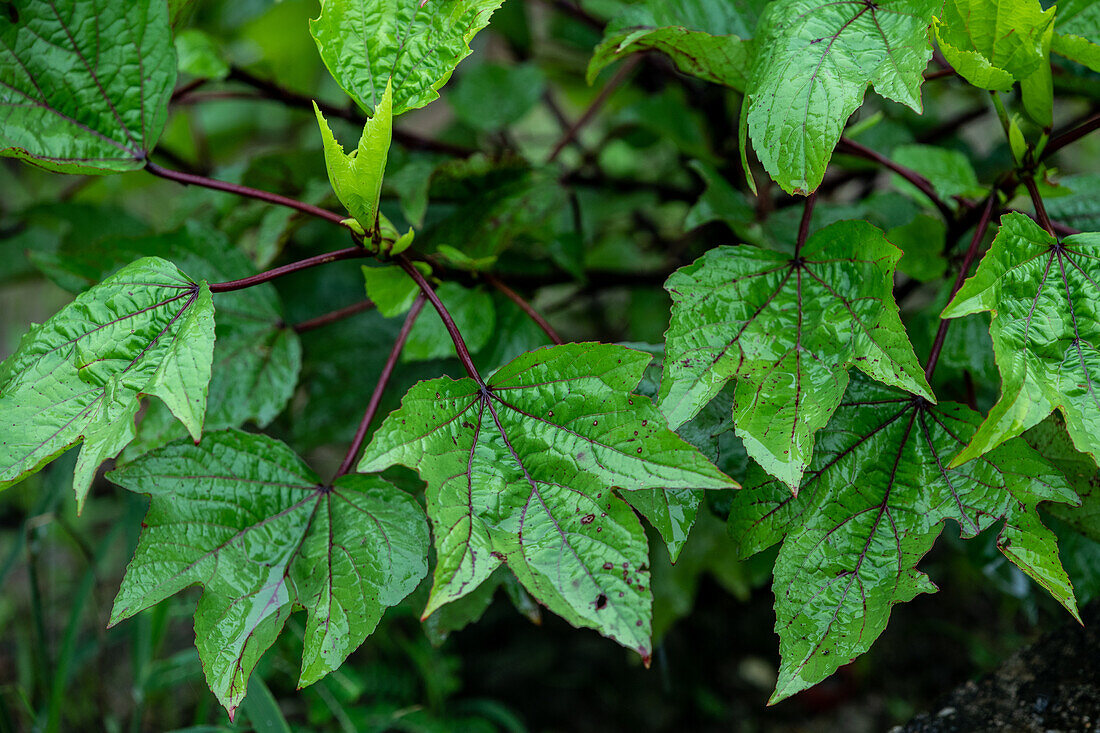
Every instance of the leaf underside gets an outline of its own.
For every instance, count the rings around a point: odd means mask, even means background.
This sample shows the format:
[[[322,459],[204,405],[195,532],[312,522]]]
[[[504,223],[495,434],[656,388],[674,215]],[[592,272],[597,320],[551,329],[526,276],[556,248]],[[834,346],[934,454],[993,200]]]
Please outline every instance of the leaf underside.
[[[411,593],[427,572],[428,531],[422,510],[411,497],[377,476],[347,475],[328,487],[284,444],[265,436],[231,430],[206,434],[199,445],[185,439],[160,448],[109,474],[110,480],[130,490],[153,497],[134,558],[129,565],[111,614],[112,625],[196,583],[205,587],[195,614],[196,642],[210,688],[231,715],[245,695],[248,678],[263,653],[275,642],[291,612],[303,608],[307,612],[300,686],[311,684],[340,666],[376,627],[385,609]]]
[[[665,426],[663,418],[648,399],[629,393],[640,379],[651,356],[617,345],[573,344],[524,353],[496,372],[483,389],[471,379],[436,379],[415,385],[375,434],[359,466],[359,471],[377,471],[397,463],[417,470],[427,484],[427,508],[434,530],[438,562],[425,615],[473,591],[504,562],[535,598],[576,626],[593,628],[649,659],[651,598],[645,535],[635,513],[612,489],[725,488],[735,484]]]
[[[844,394],[851,365],[873,377],[932,400],[932,395],[904,329],[892,293],[893,271],[902,253],[885,239],[880,230],[865,222],[851,221],[834,224],[810,236],[798,258],[746,245],[716,248],[670,277],[665,286],[673,298],[672,318],[666,337],[666,352],[659,404],[672,426],[678,427],[709,403],[730,379],[738,380],[732,418],[750,456],[795,490],[813,452],[814,433],[824,427]]]
[[[954,469],[947,469],[948,458],[974,433],[979,415],[959,404],[934,405],[854,375],[843,402],[820,437],[809,473],[797,498],[758,467],[752,467],[743,490],[736,494],[730,516],[730,530],[745,557],[783,540],[774,569],[776,623],[782,661],[772,704],[815,684],[868,649],[885,628],[892,606],[937,588],[916,566],[938,536],[945,519],[954,519],[967,539],[1004,520],[997,547],[1077,617],[1072,587],[1059,561],[1054,535],[1042,524],[1034,508],[1041,500],[1077,501],[1061,475],[1022,441],[1013,441],[978,460]]]
[[[21,158],[52,171],[98,174],[140,169],[165,125],[168,101],[176,79],[176,56],[169,27],[167,7],[163,0],[47,2],[36,0],[20,0],[0,14],[0,155]]]

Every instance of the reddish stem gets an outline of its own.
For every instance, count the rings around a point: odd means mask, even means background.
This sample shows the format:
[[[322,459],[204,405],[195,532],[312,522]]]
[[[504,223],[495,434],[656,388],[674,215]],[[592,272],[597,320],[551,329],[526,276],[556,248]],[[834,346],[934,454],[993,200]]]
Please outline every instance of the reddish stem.
[[[1100,128],[1100,113],[1096,113],[1079,125],[1067,131],[1052,138],[1044,148],[1042,156],[1044,158],[1048,157],[1067,145],[1076,141],[1088,134]]]
[[[164,168],[148,160],[145,165],[145,170],[153,175],[185,185],[195,185],[287,207],[321,218],[342,226],[342,223],[347,217],[295,199],[269,192],[202,176]]]
[[[950,294],[949,302],[961,288],[977,255],[981,243],[989,227],[994,213],[995,203],[999,194],[994,190],[987,199],[969,246],[966,252]],[[951,319],[941,319],[930,353],[925,371],[926,379],[930,382],[934,372],[943,347]]]
[[[363,300],[350,305],[293,325],[293,330],[299,334],[305,333],[366,311],[376,307],[371,300]]]
[[[1024,185],[1028,192],[1034,207],[1036,217],[1043,228],[1053,237],[1057,240],[1057,234],[1054,225],[1047,212],[1033,176],[1027,175],[1024,180]]]
[[[301,260],[248,277],[236,280],[211,284],[210,289],[213,293],[227,292],[244,289],[268,282],[282,276],[339,260],[367,257],[371,254],[361,246],[354,246],[332,252],[319,255]]]
[[[423,275],[403,253],[395,258],[396,263],[411,277],[436,310],[440,317],[454,345],[459,359],[469,376],[483,389],[487,386],[473,362],[470,353],[458,328],[449,312]]]
[[[368,429],[376,414],[386,387],[391,377],[401,353],[416,320],[422,310],[426,300],[424,292],[418,295],[406,317],[376,384],[363,417],[353,438],[351,445],[335,475],[333,481],[350,472],[365,440]]]
[[[578,120],[563,134],[549,155],[546,162],[550,163],[554,161],[566,146],[572,142],[583,128],[590,122],[606,102],[612,93],[627,77],[641,61],[642,55],[635,55],[622,64],[616,73],[608,82]]]
[[[816,191],[808,195],[805,201],[804,208],[797,237],[794,255],[796,259],[800,257],[801,251],[809,235],[809,231],[813,210],[816,203],[817,194]]]
[[[486,281],[496,289],[511,300],[527,314],[544,332],[554,344],[559,345],[565,343],[544,317],[540,314],[524,299],[513,290],[493,275],[486,273],[484,276]]]
[[[864,146],[846,138],[842,138],[837,146],[837,152],[852,154],[877,163],[901,176],[917,188],[931,200],[947,221],[952,221],[955,215],[953,209],[943,202],[936,193],[930,181],[919,173],[899,164]]]

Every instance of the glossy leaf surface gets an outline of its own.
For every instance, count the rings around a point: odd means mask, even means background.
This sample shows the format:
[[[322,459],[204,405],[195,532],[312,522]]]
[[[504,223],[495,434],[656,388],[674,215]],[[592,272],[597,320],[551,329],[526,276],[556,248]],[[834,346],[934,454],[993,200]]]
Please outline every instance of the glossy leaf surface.
[[[130,490],[153,497],[140,540],[113,607],[112,625],[194,584],[205,588],[195,614],[196,641],[209,686],[231,715],[244,697],[249,676],[263,653],[275,642],[291,612],[304,608],[307,614],[300,685],[309,685],[340,666],[376,627],[386,607],[395,605],[414,589],[427,572],[428,531],[423,512],[411,497],[378,477],[347,475],[328,487],[285,445],[268,437],[231,430],[207,434],[199,445],[185,440],[167,445],[111,473],[108,478]]]
[[[423,2],[419,0],[362,0],[355,2],[323,0],[319,17],[309,25],[323,61],[339,85],[371,116],[380,102],[387,84],[392,84],[393,116],[427,105],[438,97],[438,90],[447,82],[458,63],[470,53],[469,41],[485,26],[503,0],[454,0]]]
[[[159,397],[197,441],[202,434],[214,343],[214,310],[208,285],[194,283],[174,265],[154,257],[136,261],[83,294],[43,324],[31,327],[16,352],[0,366],[0,489],[12,485],[82,440],[83,444],[74,477],[74,490],[81,507],[99,463],[118,454],[135,436],[134,423],[141,394]]]
[[[1064,0],[1057,4],[1054,32],[1051,49],[1055,52],[1088,67],[1094,71],[1100,72],[1100,6],[1092,0]]]
[[[359,466],[360,471],[377,471],[397,463],[415,469],[427,483],[427,510],[433,525],[438,559],[426,614],[473,591],[503,562],[538,601],[576,626],[592,628],[649,658],[651,601],[644,532],[632,509],[613,491],[659,488],[722,488],[736,485],[665,426],[664,419],[648,399],[629,392],[640,380],[651,356],[621,346],[576,343],[522,354],[496,372],[483,389],[473,379],[436,379],[415,385],[375,434]]]
[[[866,88],[871,84],[880,95],[921,112],[920,88],[924,69],[932,53],[927,30],[940,4],[937,0],[880,0],[874,3],[855,0],[776,0],[767,7],[757,29],[754,45],[756,56],[748,89],[747,129],[760,162],[782,188],[789,193],[809,193],[817,188],[847,120],[862,102]]]
[[[1077,611],[1072,588],[1058,558],[1054,535],[1042,524],[1034,507],[1041,500],[1072,502],[1077,499],[1061,475],[1022,441],[1016,441],[960,468],[947,469],[948,458],[972,435],[980,418],[972,410],[952,402],[936,406],[856,376],[829,426],[821,434],[810,471],[798,497],[758,468],[751,469],[744,489],[734,497],[729,526],[745,557],[783,540],[774,569],[776,624],[782,660],[773,703],[815,684],[866,650],[885,628],[892,606],[937,588],[916,566],[933,544],[947,518],[958,523],[966,539],[1004,520],[997,544],[1003,554],[1046,589],[1076,617]]]
[[[23,159],[50,170],[73,173],[98,174],[140,169],[164,127],[168,102],[176,77],[176,56],[169,27],[167,6],[162,0],[138,0],[120,3],[109,0],[74,0],[50,2],[19,0],[0,13],[0,155]]]
[[[951,463],[955,466],[976,457],[1039,423],[1056,408],[1064,414],[1069,433],[1078,449],[1100,459],[1100,398],[1096,379],[1100,373],[1100,315],[1096,312],[1100,296],[1100,234],[1086,232],[1058,241],[1024,214],[1005,214],[996,238],[973,276],[969,278],[944,311],[943,317],[953,318],[984,311],[993,312],[990,330],[1002,382],[1001,396],[967,446]]]
[[[737,380],[733,413],[735,427],[751,457],[795,490],[812,455],[815,432],[825,426],[844,394],[851,365],[877,379],[931,399],[931,393],[904,329],[892,293],[893,271],[902,253],[885,239],[880,230],[865,222],[838,222],[815,233],[807,241],[799,258],[746,245],[714,248],[696,262],[675,272],[664,285],[673,298],[672,318],[666,337],[666,355],[659,402],[671,425],[679,426],[696,414],[732,379]]]

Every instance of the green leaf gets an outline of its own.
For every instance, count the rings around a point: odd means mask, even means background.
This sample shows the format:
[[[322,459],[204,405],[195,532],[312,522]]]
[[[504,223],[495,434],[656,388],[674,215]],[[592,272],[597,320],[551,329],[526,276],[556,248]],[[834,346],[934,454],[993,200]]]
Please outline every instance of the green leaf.
[[[495,324],[495,311],[491,296],[482,289],[469,289],[452,282],[445,282],[437,288],[437,294],[450,313],[463,336],[471,353],[476,353],[488,343],[494,332]],[[402,360],[406,362],[443,358],[457,355],[454,345],[441,319],[434,309],[427,309],[416,321],[402,354]]]
[[[273,285],[265,284],[239,291],[213,295],[213,301],[217,311],[216,336],[204,427],[209,430],[240,426],[250,422],[265,428],[287,405],[296,387],[301,364],[301,347],[298,335],[286,325],[282,306]],[[143,237],[111,237],[88,243],[74,238],[66,242],[55,254],[35,256],[35,264],[57,284],[76,293],[85,290],[125,264],[145,256],[155,256],[175,263],[194,278],[216,283],[255,275],[256,269],[225,234],[191,221],[178,231]],[[143,452],[185,435],[181,425],[156,403],[148,406],[130,450]]]
[[[1024,214],[1004,214],[998,234],[973,276],[967,280],[943,312],[944,319],[985,311],[993,313],[990,329],[1002,382],[1000,398],[964,450],[951,463],[958,466],[1036,425],[1056,408],[1064,414],[1070,435],[1078,449],[1100,459],[1100,401],[1094,374],[1100,374],[1100,323],[1095,304],[1100,296],[1100,233],[1090,233],[1068,236],[1060,243]]]
[[[392,317],[405,313],[412,305],[420,289],[412,278],[396,265],[378,267],[362,266],[367,296],[383,316]],[[430,272],[424,274],[430,276]]]
[[[706,187],[698,200],[688,212],[684,222],[684,228],[688,231],[713,221],[722,221],[741,237],[748,238],[754,234],[758,239],[759,233],[756,224],[756,212],[742,192],[736,189],[711,166],[699,160],[692,160],[689,165],[705,183]]]
[[[112,625],[194,584],[205,587],[195,614],[196,642],[209,686],[231,715],[244,697],[248,678],[263,652],[274,643],[291,611],[304,608],[307,613],[300,686],[311,684],[332,671],[374,631],[386,607],[393,606],[414,590],[427,571],[428,532],[422,511],[411,497],[377,476],[346,475],[327,487],[286,445],[265,436],[231,430],[208,434],[197,445],[186,440],[172,443],[109,474],[109,479],[130,490],[153,497],[141,538],[112,609]]]
[[[31,327],[16,352],[0,366],[0,488],[5,488],[23,479],[75,444],[84,441],[74,476],[74,489],[81,508],[99,463],[119,453],[134,437],[134,421],[141,394],[158,396],[184,424],[195,441],[202,433],[214,343],[214,310],[208,285],[194,283],[175,266],[158,258],[142,258],[83,294],[43,324]]]
[[[1078,175],[1065,177],[1059,181],[1060,186],[1067,190],[1067,195],[1045,199],[1047,211],[1053,219],[1085,231],[1100,231],[1100,173],[1087,173]]]
[[[890,156],[896,163],[915,171],[929,180],[940,198],[948,202],[955,196],[970,197],[981,197],[987,192],[980,184],[969,158],[960,151],[928,145],[902,145],[894,148]],[[912,186],[899,177],[895,181],[895,185],[926,200],[928,200]]]
[[[1051,49],[1055,52],[1084,65],[1094,71],[1100,72],[1100,6],[1092,0],[1064,0],[1058,3]]]
[[[519,121],[542,97],[546,88],[546,78],[538,66],[528,63],[507,65],[484,63],[463,72],[447,99],[459,120],[476,129],[484,131],[496,131]]]
[[[947,227],[941,218],[919,213],[910,223],[890,229],[886,233],[886,238],[905,253],[897,264],[898,270],[922,282],[930,282],[943,278],[947,269],[947,262],[943,255]]]
[[[0,13],[0,108],[4,119],[0,132],[0,156],[20,158],[50,170],[72,173],[99,174],[141,169],[165,125],[168,101],[176,79],[176,59],[168,22],[167,5],[161,0],[139,0],[117,3],[100,0],[76,2],[31,2],[21,0]]]
[[[415,385],[375,434],[359,466],[360,471],[378,471],[397,463],[415,469],[427,483],[427,511],[433,524],[438,561],[425,616],[476,589],[503,562],[535,598],[576,626],[592,628],[649,658],[650,654],[650,594],[645,534],[632,509],[612,489],[732,488],[737,485],[665,426],[664,419],[648,399],[629,393],[642,377],[651,356],[616,345],[573,344],[524,353],[500,369],[482,388],[472,379],[436,379]]]
[[[670,57],[681,72],[744,91],[751,64],[751,42],[744,40],[750,38],[764,3],[759,0],[736,3],[716,3],[705,0],[686,0],[672,4],[646,0],[627,8],[609,24],[604,38],[594,51],[586,74],[588,83],[592,84],[602,69],[629,54],[651,50],[661,51]]]
[[[947,0],[942,16],[935,21],[935,36],[943,54],[959,74],[972,84],[981,88],[1005,91],[1016,81],[1022,82],[1024,105],[1030,115],[1042,125],[1050,125],[1051,89],[1049,56],[1055,9],[1044,10],[1039,0]]]
[[[228,75],[230,68],[213,38],[202,30],[191,28],[178,33],[175,37],[174,42],[178,59],[178,67],[180,71],[198,78],[212,80],[223,80]]]
[[[885,628],[891,607],[937,588],[916,565],[932,546],[947,518],[959,524],[963,537],[970,538],[1004,519],[997,547],[1077,617],[1072,587],[1059,561],[1054,535],[1042,524],[1034,508],[1040,500],[1073,502],[1076,498],[1060,474],[1022,441],[1013,442],[968,465],[948,470],[947,459],[972,435],[980,417],[964,406],[947,402],[937,406],[855,376],[841,405],[820,438],[809,475],[797,497],[759,468],[751,470],[744,489],[736,494],[730,514],[730,529],[745,557],[783,540],[774,569],[776,624],[782,661],[772,704],[815,684],[866,650]]]
[[[872,377],[934,400],[904,329],[892,295],[893,271],[902,253],[885,239],[881,231],[865,221],[838,222],[809,237],[799,258],[746,245],[716,248],[670,277],[665,286],[673,300],[659,404],[672,426],[677,427],[699,412],[731,379],[737,378],[733,420],[750,456],[796,491],[813,450],[814,432],[824,427],[844,394],[849,367],[854,365]]]
[[[322,136],[326,165],[331,185],[339,200],[368,234],[377,230],[379,199],[392,135],[391,88],[388,84],[370,119],[366,122],[356,150],[346,155],[343,148],[335,138],[320,110],[314,101],[314,109]]]
[[[438,97],[438,90],[447,82],[458,63],[470,53],[469,41],[485,26],[503,0],[454,0],[423,2],[419,0],[365,0],[353,3],[336,0],[322,0],[320,17],[310,22],[310,29],[324,63],[338,83],[368,114],[372,116],[386,86],[392,84],[394,116],[426,105]]]
[[[1043,507],[1046,511],[1065,522],[1092,540],[1100,542],[1100,471],[1090,456],[1075,449],[1067,432],[1065,423],[1056,413],[1023,434],[1024,440],[1049,461],[1063,474],[1081,501],[1081,505],[1077,507],[1060,504],[1050,504]]]
[[[787,193],[807,193],[816,189],[848,118],[860,106],[869,83],[880,95],[921,112],[920,90],[922,74],[932,52],[926,31],[941,3],[937,0],[883,0],[873,3],[820,0],[775,0],[764,10],[754,43],[756,55],[748,88],[748,132],[761,163]]]

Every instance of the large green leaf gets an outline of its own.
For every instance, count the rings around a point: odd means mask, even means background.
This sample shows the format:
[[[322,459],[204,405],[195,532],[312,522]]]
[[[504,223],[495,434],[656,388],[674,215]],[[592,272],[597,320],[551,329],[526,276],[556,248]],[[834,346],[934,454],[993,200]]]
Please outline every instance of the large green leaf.
[[[1039,0],[947,0],[942,16],[935,21],[935,33],[938,44],[945,57],[960,75],[973,85],[986,89],[1006,90],[1016,81],[1021,81],[1024,107],[1042,125],[1050,125],[1052,88],[1049,58],[1055,9],[1044,10]]]
[[[737,378],[733,420],[750,456],[796,491],[813,451],[814,433],[825,426],[844,393],[852,364],[872,377],[930,399],[934,399],[903,327],[892,295],[893,271],[902,253],[887,241],[880,230],[865,221],[838,222],[811,235],[798,258],[746,245],[714,248],[696,262],[675,272],[664,285],[674,298],[659,403],[673,428],[683,424],[709,402],[729,380]]]
[[[140,169],[164,127],[168,102],[176,77],[176,58],[168,22],[167,6],[163,0],[116,2],[109,0],[73,0],[50,2],[15,0],[0,13],[0,155],[21,158],[48,169],[62,172],[98,174]]]
[[[956,466],[980,455],[1038,423],[1057,408],[1064,414],[1070,435],[1078,449],[1100,460],[1100,400],[1095,379],[1100,375],[1100,316],[1097,309],[1100,298],[1100,233],[1077,234],[1058,241],[1027,216],[1015,213],[1003,215],[999,232],[974,275],[968,279],[942,313],[948,319],[984,311],[993,313],[990,329],[1002,382],[1001,397],[963,451],[951,463]]]
[[[756,55],[748,90],[747,128],[759,160],[786,192],[806,193],[816,189],[848,118],[860,106],[869,83],[881,95],[921,112],[920,90],[922,74],[932,52],[927,31],[940,0],[880,0],[876,2],[834,2],[830,0],[776,0],[768,6],[759,24],[754,45]]]
[[[776,624],[782,661],[772,703],[817,683],[867,649],[886,626],[892,606],[937,588],[916,565],[932,546],[946,519],[956,521],[968,539],[1003,519],[998,548],[1077,617],[1073,590],[1059,561],[1055,537],[1041,522],[1034,508],[1040,500],[1076,501],[1062,476],[1020,440],[960,468],[947,469],[948,458],[971,436],[979,420],[978,414],[953,402],[937,406],[855,376],[842,404],[820,437],[809,475],[797,497],[759,468],[752,469],[730,510],[730,529],[745,557],[783,540],[774,569]]]
[[[294,392],[301,364],[301,347],[298,335],[286,325],[280,298],[272,285],[265,284],[235,292],[214,294],[213,299],[217,312],[216,337],[204,428],[211,430],[240,426],[249,421],[264,428],[283,410]],[[106,237],[90,243],[72,237],[55,253],[34,255],[35,265],[60,286],[78,294],[127,263],[148,255],[171,261],[196,279],[219,282],[255,275],[255,269],[246,256],[220,232],[191,221],[185,227],[174,232],[144,237]],[[181,425],[161,406],[153,402],[143,416],[133,449],[147,450],[185,435]]]
[[[426,105],[438,97],[438,90],[447,82],[458,63],[470,53],[469,42],[486,24],[503,0],[354,0],[322,0],[320,17],[310,22],[310,28],[323,61],[340,86],[371,116],[388,83],[392,85],[394,116]]]
[[[348,475],[327,486],[285,445],[265,436],[231,430],[207,434],[199,444],[184,440],[169,444],[109,474],[110,479],[127,489],[153,497],[141,537],[113,607],[112,625],[194,584],[205,587],[195,614],[196,642],[209,686],[231,715],[244,697],[249,676],[264,651],[274,643],[290,613],[301,608],[307,612],[300,686],[311,684],[338,667],[375,629],[384,611],[411,593],[427,572],[428,532],[423,513],[412,497],[378,477]]]
[[[651,356],[617,345],[577,344],[546,348],[521,355],[497,371],[483,388],[472,379],[437,379],[417,384],[376,432],[359,466],[359,471],[377,471],[397,463],[415,469],[427,483],[427,507],[434,530],[438,561],[425,616],[476,589],[503,562],[535,598],[576,626],[592,628],[649,658],[650,654],[650,593],[645,534],[633,511],[613,489],[690,488],[723,488],[737,485],[665,426],[665,421],[647,398],[631,394]]]
[[[1081,500],[1081,506],[1075,507],[1058,504],[1051,504],[1045,507],[1048,512],[1069,524],[1092,540],[1100,543],[1100,471],[1092,457],[1075,449],[1059,415],[1052,415],[1038,425],[1024,433],[1023,438],[1062,473]]]
[[[142,258],[81,295],[45,323],[31,328],[14,354],[0,366],[0,489],[14,484],[78,442],[84,442],[75,470],[74,488],[81,507],[96,471],[101,462],[118,454],[135,436],[134,422],[141,394],[159,397],[197,441],[202,433],[214,342],[214,308],[207,283],[196,284],[172,264],[158,258]]]
[[[1088,67],[1094,71],[1100,72],[1100,5],[1093,0],[1063,0],[1058,3],[1051,50]]]
[[[680,0],[671,3],[647,0],[628,7],[609,24],[604,38],[595,50],[588,67],[587,78],[590,85],[602,69],[624,56],[641,51],[658,50],[668,55],[682,72],[716,83],[744,90],[751,66],[751,37],[761,10],[766,3],[762,0],[743,0],[737,3],[702,0]]]

